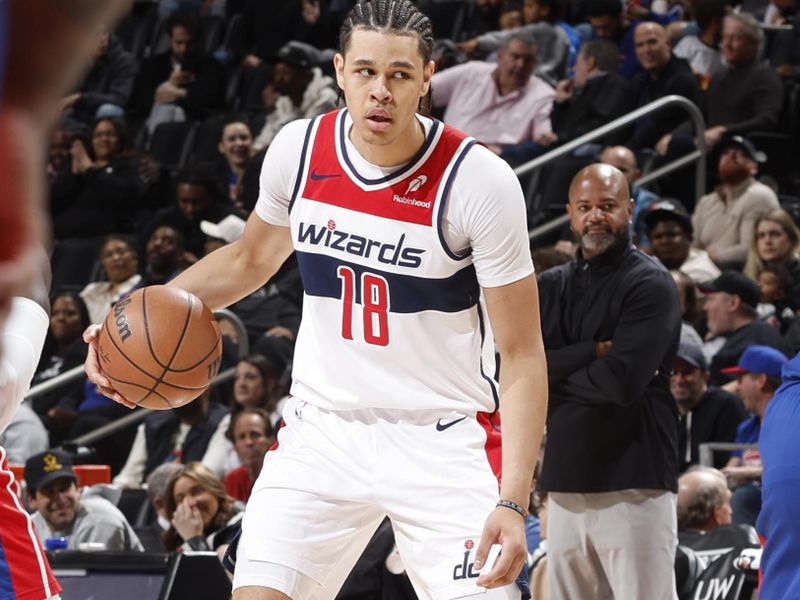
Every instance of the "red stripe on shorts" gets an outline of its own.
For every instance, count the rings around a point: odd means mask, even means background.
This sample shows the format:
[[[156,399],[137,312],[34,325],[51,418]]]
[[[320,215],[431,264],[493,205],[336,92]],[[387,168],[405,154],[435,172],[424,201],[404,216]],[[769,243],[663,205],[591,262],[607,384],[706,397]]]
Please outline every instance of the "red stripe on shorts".
[[[483,428],[486,433],[486,438],[485,449],[489,464],[498,482],[498,487],[501,482],[502,456],[500,421],[500,416],[499,412],[489,413],[477,412],[477,421]]]

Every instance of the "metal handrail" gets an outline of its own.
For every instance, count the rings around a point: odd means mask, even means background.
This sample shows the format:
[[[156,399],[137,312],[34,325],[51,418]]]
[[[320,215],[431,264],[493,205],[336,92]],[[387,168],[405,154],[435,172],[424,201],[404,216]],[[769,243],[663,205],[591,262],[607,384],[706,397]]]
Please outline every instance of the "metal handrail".
[[[697,149],[645,175],[637,181],[637,185],[645,185],[696,161],[696,197],[700,197],[705,191],[705,158],[707,151],[704,134],[705,124],[702,114],[696,105],[685,97],[677,95],[669,95],[649,103],[594,130],[560,146],[514,169],[515,174],[520,177],[561,157],[570,153],[579,147],[596,140],[625,127],[645,116],[668,107],[675,106],[682,108],[687,112],[692,122],[696,136]],[[565,214],[529,231],[529,239],[534,239],[561,227],[569,220]]]
[[[78,380],[84,373],[84,367],[80,365],[32,387],[26,394],[24,398],[26,400],[38,397],[45,394],[66,384]],[[213,313],[217,319],[227,319],[232,323],[237,332],[239,340],[238,346],[239,350],[239,359],[243,358],[249,354],[249,341],[246,329],[244,325],[237,315],[228,309],[221,309]]]
[[[109,436],[130,426],[139,424],[154,410],[142,407],[125,416],[115,420],[72,440],[63,442],[65,446],[84,446],[92,444],[99,440]],[[233,378],[235,373],[235,368],[232,367],[220,373],[212,380],[210,387],[212,388]]]
[[[699,459],[700,465],[713,467],[713,453],[716,451],[732,451],[752,449],[758,449],[758,443],[739,443],[717,442],[707,442],[699,445]]]

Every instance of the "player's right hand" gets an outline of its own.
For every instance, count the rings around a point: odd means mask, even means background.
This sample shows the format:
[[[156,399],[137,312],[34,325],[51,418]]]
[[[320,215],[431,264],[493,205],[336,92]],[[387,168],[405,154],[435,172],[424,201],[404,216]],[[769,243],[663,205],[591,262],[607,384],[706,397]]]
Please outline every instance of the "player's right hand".
[[[102,372],[98,357],[97,342],[101,329],[101,325],[92,324],[83,332],[83,339],[89,346],[86,359],[84,365],[86,375],[90,382],[94,383],[98,388],[101,394],[131,409],[136,408],[137,405],[124,399],[111,385],[111,383],[108,379]]]

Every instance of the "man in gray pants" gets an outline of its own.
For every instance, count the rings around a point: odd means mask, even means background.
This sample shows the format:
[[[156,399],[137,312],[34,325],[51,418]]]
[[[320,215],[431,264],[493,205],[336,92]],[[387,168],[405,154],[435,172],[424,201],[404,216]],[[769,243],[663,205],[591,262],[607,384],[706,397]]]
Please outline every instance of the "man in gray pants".
[[[667,269],[634,247],[629,238],[632,201],[624,174],[608,164],[594,164],[580,171],[570,186],[568,210],[572,228],[581,240],[576,260],[540,275],[542,329],[547,355],[550,398],[547,426],[548,432],[540,488],[549,493],[548,578],[552,600],[577,598],[675,600],[674,557],[677,543],[676,500],[678,466],[676,405],[670,394],[670,378],[681,326],[678,293]]]

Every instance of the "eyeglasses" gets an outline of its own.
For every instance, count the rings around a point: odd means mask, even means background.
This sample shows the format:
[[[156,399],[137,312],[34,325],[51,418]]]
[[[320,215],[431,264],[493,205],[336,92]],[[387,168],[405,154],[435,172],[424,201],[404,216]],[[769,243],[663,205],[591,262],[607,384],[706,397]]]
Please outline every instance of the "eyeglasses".
[[[116,249],[107,251],[103,251],[100,256],[101,260],[106,260],[118,256],[126,256],[133,252],[128,248],[120,249]]]

